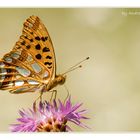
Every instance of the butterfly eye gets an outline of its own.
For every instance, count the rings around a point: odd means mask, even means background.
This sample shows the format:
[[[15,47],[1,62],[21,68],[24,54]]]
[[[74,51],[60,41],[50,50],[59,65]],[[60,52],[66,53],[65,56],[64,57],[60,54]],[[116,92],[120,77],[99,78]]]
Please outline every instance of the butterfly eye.
[[[61,85],[63,85],[65,83],[65,79],[61,79],[60,84]]]
[[[65,77],[61,76],[63,75],[58,75],[57,78],[57,82],[61,85],[65,83]]]

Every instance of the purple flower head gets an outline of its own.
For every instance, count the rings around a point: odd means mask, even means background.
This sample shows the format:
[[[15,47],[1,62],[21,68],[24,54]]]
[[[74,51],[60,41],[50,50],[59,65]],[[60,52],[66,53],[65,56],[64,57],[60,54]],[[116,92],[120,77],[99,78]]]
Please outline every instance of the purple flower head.
[[[24,110],[24,109],[19,111],[19,113],[21,117],[17,119],[18,123],[19,124],[12,124],[10,128],[12,132],[64,132],[71,131],[71,129],[67,124],[67,122],[71,122],[79,126],[89,128],[80,121],[83,119],[88,119],[87,117],[83,116],[85,114],[86,110],[82,110],[78,111],[78,110],[82,105],[83,104],[78,104],[72,105],[70,97],[66,100],[66,103],[62,103],[59,99],[56,103],[56,100],[52,101],[54,102],[50,102],[44,101],[45,102],[40,102],[38,107],[35,107],[34,103],[32,109]]]

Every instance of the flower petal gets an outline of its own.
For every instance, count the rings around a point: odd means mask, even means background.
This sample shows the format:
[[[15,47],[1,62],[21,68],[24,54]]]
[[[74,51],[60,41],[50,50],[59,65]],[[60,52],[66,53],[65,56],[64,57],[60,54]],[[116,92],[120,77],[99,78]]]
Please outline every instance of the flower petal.
[[[53,127],[55,128],[54,131],[56,129],[53,125],[65,126],[66,130],[64,128],[63,131],[72,131],[72,129],[67,125],[67,121],[71,122],[81,127],[87,128],[87,126],[81,123],[81,120],[84,119],[88,119],[87,117],[83,116],[86,112],[86,110],[82,110],[78,111],[78,110],[82,105],[82,103],[78,103],[74,105],[72,105],[70,96],[66,101],[66,103],[61,103],[63,102],[59,99],[57,103],[56,100],[53,100],[53,102],[46,102],[48,101],[40,102],[37,108],[37,105],[33,104],[33,107],[27,110],[21,109],[23,110],[19,110],[20,118],[17,118],[17,122],[18,120],[19,124],[12,124],[10,128],[12,132],[34,132],[38,131],[37,129],[40,124],[45,125],[46,125],[48,122],[52,129]],[[60,128],[61,131],[61,126]],[[43,130],[43,127],[42,128]]]

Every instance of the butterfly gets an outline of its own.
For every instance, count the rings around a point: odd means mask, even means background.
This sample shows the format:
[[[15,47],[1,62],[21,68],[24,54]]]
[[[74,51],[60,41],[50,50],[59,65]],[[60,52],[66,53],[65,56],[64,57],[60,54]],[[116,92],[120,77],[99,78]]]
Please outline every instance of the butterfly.
[[[3,90],[9,90],[11,93],[18,94],[30,92],[34,92],[38,89],[41,89],[42,93],[48,91],[52,89],[59,84],[64,84],[66,79],[66,76],[62,74],[60,75],[56,75],[56,62],[54,50],[52,42],[48,32],[46,28],[38,16],[31,16],[24,22],[23,27],[22,34],[19,39],[16,43],[11,51],[3,56],[3,57],[0,61],[0,89]]]

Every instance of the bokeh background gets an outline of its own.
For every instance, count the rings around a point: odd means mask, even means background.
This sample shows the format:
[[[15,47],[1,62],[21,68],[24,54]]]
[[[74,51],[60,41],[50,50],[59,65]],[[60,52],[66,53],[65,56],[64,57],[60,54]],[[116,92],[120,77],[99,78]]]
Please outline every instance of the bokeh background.
[[[140,9],[128,9],[122,8],[118,9],[110,8],[105,9],[101,8],[72,8],[68,9],[60,8],[59,9],[53,8],[41,8],[17,9],[19,8],[11,9],[4,9],[0,9],[0,55],[1,57],[6,53],[10,51],[21,34],[23,23],[30,15],[35,15],[39,16],[47,28],[53,41],[57,62],[57,73],[63,73],[71,66],[88,56],[90,56],[90,60],[84,64],[82,68],[74,71],[68,74],[66,85],[72,97],[73,103],[80,102],[84,102],[83,107],[88,110],[87,116],[92,119],[84,121],[84,123],[91,127],[91,130],[87,130],[71,125],[73,129],[79,132],[117,132],[140,131]],[[6,91],[0,91],[0,132],[9,132],[9,124],[15,123],[18,116],[18,109],[25,108],[31,107],[33,102],[38,96],[38,94],[30,93],[18,95],[13,95]],[[58,91],[58,97],[63,99],[66,97],[67,93],[63,85],[56,88]],[[48,98],[51,96],[45,93],[44,99]]]

